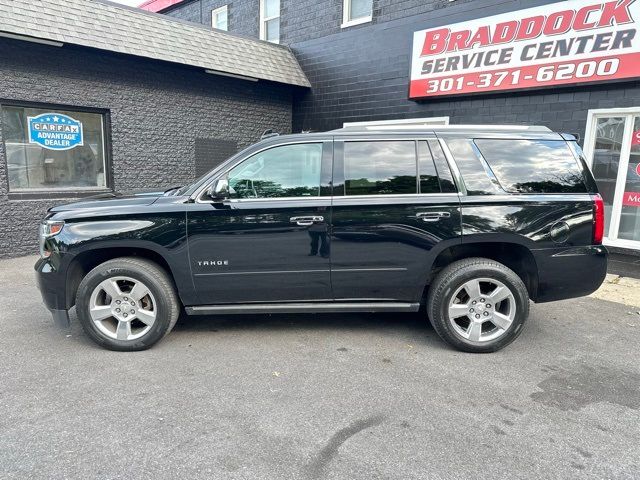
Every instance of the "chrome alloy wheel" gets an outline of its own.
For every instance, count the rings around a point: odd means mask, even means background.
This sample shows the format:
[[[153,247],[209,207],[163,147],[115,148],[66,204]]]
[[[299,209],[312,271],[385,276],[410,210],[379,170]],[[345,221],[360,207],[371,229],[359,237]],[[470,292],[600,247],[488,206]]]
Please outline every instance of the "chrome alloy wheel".
[[[140,281],[129,277],[121,276],[107,279],[102,282],[93,290],[89,304],[89,314],[96,327],[101,333],[110,338],[125,341],[135,340],[145,335],[155,323],[157,311],[155,298],[147,286]]]
[[[508,287],[495,279],[480,278],[468,281],[459,288],[452,297],[448,309],[449,322],[457,334],[470,341],[482,343],[494,340],[505,334],[511,326],[515,318],[516,312],[516,303],[514,295]]]

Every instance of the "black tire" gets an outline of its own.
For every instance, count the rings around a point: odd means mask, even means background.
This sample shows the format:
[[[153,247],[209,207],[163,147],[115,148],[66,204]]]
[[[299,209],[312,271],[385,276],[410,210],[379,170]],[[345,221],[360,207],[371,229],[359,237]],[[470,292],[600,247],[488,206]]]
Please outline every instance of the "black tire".
[[[502,264],[486,258],[469,258],[452,263],[441,271],[434,280],[429,289],[427,301],[427,314],[432,325],[440,337],[455,348],[466,352],[479,353],[486,353],[498,351],[513,342],[520,334],[529,315],[529,297],[527,289],[523,282],[517,274]],[[474,342],[458,333],[449,320],[449,306],[453,297],[459,289],[469,281],[481,278],[492,279],[500,282],[510,290],[515,301],[515,317],[510,326],[497,339],[480,342]]]
[[[159,341],[172,330],[176,323],[180,312],[180,303],[172,282],[166,271],[150,260],[131,257],[124,257],[111,260],[97,266],[86,275],[80,284],[77,292],[76,301],[77,316],[86,334],[95,342],[101,346],[111,350],[122,351],[138,351],[148,349]],[[101,282],[110,278],[123,276],[128,277],[144,283],[155,299],[155,320],[148,331],[142,337],[132,340],[120,340],[109,337],[100,331],[92,319],[89,312],[90,298],[93,292]]]

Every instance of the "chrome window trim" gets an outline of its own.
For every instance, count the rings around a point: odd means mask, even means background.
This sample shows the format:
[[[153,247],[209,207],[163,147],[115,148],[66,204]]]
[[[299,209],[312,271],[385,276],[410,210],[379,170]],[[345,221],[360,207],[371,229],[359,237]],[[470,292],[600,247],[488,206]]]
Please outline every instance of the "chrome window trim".
[[[203,194],[213,183],[246,160],[267,150],[282,146],[304,144],[323,144],[330,141],[337,142],[346,142],[405,141],[422,141],[435,140],[440,143],[455,180],[458,184],[459,193],[430,193],[382,195],[356,195],[350,196],[346,195],[328,196],[300,197],[233,199],[226,200],[225,203],[232,203],[259,202],[298,201],[327,199],[331,200],[343,198],[356,199],[379,199],[438,197],[457,197],[462,194],[466,195],[466,188],[456,164],[452,159],[451,153],[443,139],[431,135],[427,136],[405,137],[387,137],[373,138],[369,137],[357,138],[341,138],[337,137],[332,140],[326,138],[321,140],[317,139],[291,141],[268,146],[256,151],[232,164],[224,172],[205,184],[190,197],[195,203],[204,204],[213,204],[213,201],[202,199]]]
[[[311,197],[275,197],[255,198],[233,199],[224,200],[225,204],[257,203],[267,202],[268,203],[289,202],[300,202],[317,203],[320,201],[326,201],[327,205],[329,205],[332,197],[326,196],[315,196]],[[214,203],[210,201],[201,201],[200,203]]]
[[[515,202],[530,202],[543,203],[552,200],[556,203],[558,200],[579,202],[586,201],[591,201],[591,193],[533,193],[529,194],[517,193],[512,194],[506,193],[505,194],[489,195],[467,195],[462,201],[466,203],[472,203],[477,201],[484,204],[492,203]]]
[[[439,138],[434,135],[432,136],[422,136],[418,137],[410,136],[378,137],[374,136],[362,137],[335,137],[334,141],[346,143],[347,142],[394,142],[411,141],[415,142],[420,141],[436,140]]]
[[[329,198],[336,199],[352,199],[356,200],[363,199],[363,200],[370,199],[388,199],[392,200],[413,199],[427,198],[440,197],[458,197],[458,193],[426,193],[422,194],[398,194],[386,195],[382,194],[378,195],[336,195]]]
[[[381,195],[327,196],[301,197],[284,197],[274,198],[270,197],[264,198],[230,199],[224,201],[225,204],[260,203],[301,202],[319,204],[319,206],[330,206],[334,200],[388,200],[392,202],[396,201],[411,200],[417,200],[423,198],[432,198],[439,197],[456,198],[460,195],[457,193],[430,193],[428,194],[407,194]],[[211,201],[197,201],[196,203],[208,204],[215,203]]]

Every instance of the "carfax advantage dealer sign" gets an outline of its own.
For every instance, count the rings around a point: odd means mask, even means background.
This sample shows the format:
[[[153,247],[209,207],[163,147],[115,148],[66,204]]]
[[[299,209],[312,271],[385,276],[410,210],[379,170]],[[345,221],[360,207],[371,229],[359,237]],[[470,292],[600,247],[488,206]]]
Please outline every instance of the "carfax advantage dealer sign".
[[[415,99],[441,96],[538,88],[552,86],[620,80],[640,76],[640,33],[637,28],[640,17],[640,0],[616,0],[610,1],[570,0],[447,26],[415,32],[414,37],[410,92],[410,98]]]

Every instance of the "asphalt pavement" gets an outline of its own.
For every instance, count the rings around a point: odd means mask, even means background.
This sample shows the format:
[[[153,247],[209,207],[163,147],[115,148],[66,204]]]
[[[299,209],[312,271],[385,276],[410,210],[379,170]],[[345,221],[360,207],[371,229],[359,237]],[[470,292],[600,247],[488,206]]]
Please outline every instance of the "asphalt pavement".
[[[520,339],[501,352],[482,356],[454,351],[438,338],[421,314],[296,315],[199,317],[182,319],[172,333],[150,351],[129,354],[106,351],[92,344],[79,327],[74,312],[70,331],[57,331],[34,286],[33,257],[0,261],[0,478],[5,479],[340,479],[498,479],[640,478],[640,309],[591,298],[532,306],[531,317]]]

